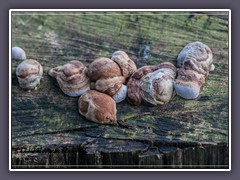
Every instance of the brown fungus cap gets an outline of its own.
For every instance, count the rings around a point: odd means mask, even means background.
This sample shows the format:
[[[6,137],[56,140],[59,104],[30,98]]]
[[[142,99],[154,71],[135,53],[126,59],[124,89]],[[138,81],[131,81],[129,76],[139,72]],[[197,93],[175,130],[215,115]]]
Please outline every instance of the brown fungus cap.
[[[177,65],[180,67],[185,67],[185,68],[194,70],[206,76],[210,73],[208,72],[214,69],[213,60],[213,55],[211,49],[205,44],[201,42],[196,41],[188,44],[182,49],[177,58]]]
[[[104,93],[113,97],[114,96],[118,93],[122,94],[123,96],[125,95],[120,92],[119,91],[124,88],[122,88],[123,84],[124,84],[126,79],[125,78],[122,74],[121,70],[118,64],[112,60],[108,58],[99,58],[95,60],[89,65],[89,68],[87,74],[91,82],[90,85],[90,89],[92,90],[96,90],[100,92]],[[120,102],[120,98],[122,100],[125,98],[118,96],[117,102]]]
[[[90,64],[87,73],[88,78],[89,76],[90,81],[96,82],[99,79],[103,79],[112,78],[118,76],[122,76],[121,71],[119,67],[115,62],[108,58],[107,58],[102,57],[95,60]]]
[[[28,59],[23,61],[17,66],[16,71],[16,73],[20,87],[27,90],[31,90],[35,88],[36,88],[36,86],[40,84],[40,81],[42,77],[43,71],[43,69],[40,63],[36,60],[30,59]]]
[[[62,66],[60,66],[50,69],[48,73],[51,77],[56,78],[57,81],[61,90],[67,95],[70,96],[79,96],[85,92],[90,89],[90,83],[88,78],[86,75],[87,69],[81,62],[76,60],[73,60],[67,63]]]
[[[135,62],[130,59],[127,54],[123,51],[115,51],[112,55],[111,59],[118,64],[121,70],[123,76],[127,79],[135,72],[137,71],[137,68]]]
[[[213,55],[211,49],[205,44],[201,42],[193,42],[188,44],[182,49],[177,58],[177,63],[180,68],[178,71],[178,76],[177,78],[174,82],[174,87],[177,94],[183,98],[188,99],[195,99],[199,96],[200,92],[203,88],[205,82],[205,78],[209,75],[209,72],[214,70],[215,67],[213,63]]]
[[[78,101],[79,113],[91,121],[102,124],[117,124],[117,119],[116,115],[117,113],[116,104],[114,100],[109,96],[103,93],[93,90],[89,90],[81,96]]]

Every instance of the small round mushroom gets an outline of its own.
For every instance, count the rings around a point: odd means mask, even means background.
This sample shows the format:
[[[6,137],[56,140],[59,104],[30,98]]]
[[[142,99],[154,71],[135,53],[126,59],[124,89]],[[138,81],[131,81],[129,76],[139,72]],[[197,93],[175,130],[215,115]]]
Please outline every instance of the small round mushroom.
[[[76,60],[73,60],[67,63],[62,66],[60,66],[50,69],[48,73],[51,77],[56,78],[60,88],[66,95],[75,97],[81,95],[90,89],[90,82],[87,76],[86,75],[87,69],[81,62]]]
[[[135,105],[139,105],[143,102],[141,101],[144,100],[151,104],[155,105],[160,104],[164,102],[168,102],[169,101],[163,98],[163,101],[160,100],[161,95],[160,95],[165,87],[164,83],[171,84],[172,80],[175,78],[176,74],[176,68],[173,64],[168,62],[164,62],[157,65],[151,66],[144,66],[138,69],[130,78],[127,84],[128,89],[127,100],[130,104]],[[169,95],[170,94],[172,98],[172,86],[167,85],[167,89],[163,91],[168,92],[167,98]],[[158,86],[157,82],[158,83],[161,82]],[[158,101],[157,99],[159,99],[159,103]]]
[[[115,62],[108,58],[107,58],[102,57],[95,60],[89,65],[87,73],[87,78],[88,76],[91,82],[95,82],[100,79],[104,79],[111,78],[118,76],[122,76],[121,70],[117,64]]]
[[[123,77],[124,76],[127,80],[137,69],[136,64],[132,61],[124,51],[115,51],[112,55],[111,59],[118,64],[121,69]]]
[[[17,66],[16,71],[16,73],[20,87],[26,90],[29,90],[36,89],[39,84],[42,77],[43,71],[43,69],[41,65],[38,61],[32,59],[28,59],[23,61]]]
[[[126,98],[126,94],[127,88],[124,87],[124,84],[127,78],[133,73],[134,69],[134,62],[128,58],[127,54],[122,51],[118,51],[114,53],[113,58],[114,60],[107,58],[102,57],[95,60],[89,65],[89,68],[87,74],[91,82],[90,88],[93,90],[96,90],[111,96],[118,103],[122,101]]]
[[[121,88],[124,82],[125,82],[125,78],[122,76],[115,76],[117,77],[109,78],[102,78],[98,80],[94,83],[95,82],[91,82],[91,84],[90,88],[93,90],[97,90],[106,94],[111,95],[109,96],[114,96]]]
[[[177,95],[178,95],[186,99],[194,99],[198,97],[200,92],[203,88],[204,82],[205,84],[205,79],[209,74],[209,72],[214,70],[216,68],[213,64],[213,57],[211,49],[206,45],[200,42],[194,42],[186,45],[182,50],[178,56],[177,61],[178,66],[180,66],[180,69],[178,71],[178,76],[177,78],[174,82],[174,87]]]
[[[164,104],[170,101],[172,98],[174,94],[173,87],[173,80],[175,79],[176,75],[176,70],[164,68],[160,69],[148,74],[141,78],[140,85],[140,94],[143,100],[148,103],[155,106],[160,104]]]
[[[113,99],[113,98],[108,95],[105,94],[94,90],[89,90],[81,96],[78,101],[79,113],[91,121],[102,124],[112,124],[116,125],[117,124],[117,120],[116,113],[117,115],[116,103]]]
[[[199,73],[193,70],[185,70],[184,68],[180,68],[178,71],[178,77],[174,82],[174,88],[176,92],[176,94],[186,99],[194,99],[198,97],[200,92],[202,89],[205,82],[205,78],[203,74],[199,74]]]
[[[213,55],[211,49],[206,45],[201,42],[193,42],[188,44],[182,49],[177,58],[177,63],[178,67],[180,67],[184,66],[186,70],[187,69],[191,69],[197,71],[202,74],[208,75],[210,70],[214,70],[213,59]]]
[[[26,60],[26,54],[24,50],[22,48],[18,47],[12,47],[12,58],[11,56],[12,60]]]

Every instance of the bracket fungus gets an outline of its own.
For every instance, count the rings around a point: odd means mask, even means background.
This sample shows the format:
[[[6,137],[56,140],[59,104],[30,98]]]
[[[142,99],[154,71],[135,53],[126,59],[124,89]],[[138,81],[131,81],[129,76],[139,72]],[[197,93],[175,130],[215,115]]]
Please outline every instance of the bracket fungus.
[[[174,82],[174,87],[177,95],[178,95],[186,99],[194,99],[198,97],[200,92],[203,88],[204,82],[205,84],[205,79],[209,74],[209,72],[214,70],[213,59],[213,55],[211,49],[206,45],[200,42],[193,42],[188,44],[182,49],[177,58],[177,64],[180,68],[178,71],[178,76],[176,80]]]
[[[26,60],[26,54],[24,50],[22,48],[15,46],[16,47],[12,47],[12,58],[11,56],[12,60]]]
[[[26,90],[29,90],[36,89],[37,85],[39,85],[42,77],[43,71],[43,69],[41,65],[38,61],[32,59],[28,59],[23,61],[17,66],[16,71],[16,73],[20,87]]]
[[[113,99],[113,98],[108,95],[105,94],[94,90],[89,90],[81,96],[80,97],[78,101],[78,103],[79,113],[85,117],[89,120],[100,124],[117,124],[117,120],[116,113],[117,115],[116,103]]]
[[[176,76],[176,67],[172,64],[168,62],[164,62],[154,66],[144,66],[138,69],[130,78],[127,84],[128,89],[127,100],[130,104],[135,105],[140,105],[143,101],[147,103],[147,104],[156,105],[162,104],[166,103],[170,101],[174,94],[173,89],[173,81]]]
[[[81,95],[90,89],[90,83],[88,78],[86,75],[87,69],[81,62],[76,60],[73,60],[67,63],[62,66],[60,66],[50,69],[48,73],[51,77],[56,78],[60,88],[66,95],[75,97]]]
[[[87,73],[87,75],[90,80],[90,89],[99,91],[100,92],[104,93],[110,96],[114,99],[116,103],[118,103],[122,101],[126,98],[127,94],[127,89],[125,85],[124,84],[129,77],[137,70],[135,63],[128,56],[125,52],[121,51],[117,51],[112,54],[112,59],[102,57],[95,60],[90,64]]]

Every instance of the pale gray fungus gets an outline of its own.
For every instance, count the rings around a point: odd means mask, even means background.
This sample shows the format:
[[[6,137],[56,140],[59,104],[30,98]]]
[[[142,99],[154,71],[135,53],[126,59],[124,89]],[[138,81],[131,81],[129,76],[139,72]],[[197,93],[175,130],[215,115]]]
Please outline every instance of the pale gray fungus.
[[[189,99],[194,99],[198,97],[200,92],[200,88],[199,88],[195,86],[188,85],[184,85],[176,83],[176,81],[173,81],[174,89],[176,90],[176,94],[182,97],[182,98]]]
[[[25,60],[26,58],[26,54],[24,50],[22,48],[18,47],[12,47],[12,58],[11,56],[12,60]]]
[[[114,101],[117,103],[119,103],[126,99],[127,95],[127,86],[126,85],[122,85],[122,86],[118,92],[113,96]]]

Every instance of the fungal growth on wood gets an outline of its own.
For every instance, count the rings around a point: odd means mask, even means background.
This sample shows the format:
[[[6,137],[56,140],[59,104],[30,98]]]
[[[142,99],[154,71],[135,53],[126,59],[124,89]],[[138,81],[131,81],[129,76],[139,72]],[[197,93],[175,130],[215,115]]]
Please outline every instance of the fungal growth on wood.
[[[140,105],[143,101],[147,103],[148,104],[155,105],[164,104],[170,101],[173,96],[173,80],[175,79],[176,75],[176,67],[172,64],[168,62],[166,62],[153,66],[144,66],[140,68],[132,75],[127,84],[128,90],[127,100],[130,104],[135,105]]]
[[[16,73],[20,87],[26,90],[32,90],[37,88],[37,84],[38,86],[42,77],[43,71],[43,69],[41,65],[38,61],[32,59],[28,59],[23,61],[18,65],[16,69]]]
[[[94,90],[89,90],[81,96],[78,101],[79,113],[84,116],[89,120],[97,123],[104,124],[117,124],[117,120],[116,113],[117,115],[116,103],[113,99],[113,98],[108,95],[105,94]]]
[[[11,56],[12,60],[26,60],[26,54],[24,50],[22,48],[18,47],[12,47],[12,58]]]
[[[209,75],[209,71],[213,71],[215,67],[214,68],[213,61],[213,55],[211,49],[206,45],[200,42],[195,42],[187,44],[183,49],[182,49],[177,58],[177,64],[180,68],[178,71],[178,76],[176,80],[174,82],[174,87],[176,91],[176,94],[186,99],[194,99],[198,97],[200,92],[203,88],[203,86],[205,82],[205,78]]]
[[[116,103],[119,103],[126,99],[127,95],[127,86],[123,84],[116,94],[113,96],[112,97]]]
[[[123,76],[127,79],[135,72],[136,72],[137,68],[135,62],[131,60],[127,54],[123,51],[115,51],[112,55],[111,59],[118,64],[121,70]]]
[[[25,59],[20,56],[15,56],[13,46],[19,46],[24,50],[28,59],[37,59],[44,69],[39,90],[28,93],[19,86],[16,70],[17,66],[25,60],[15,60],[9,59],[10,67],[11,113],[9,113],[11,150],[9,169],[13,171],[21,171],[25,169],[58,169],[108,169],[152,169],[156,170],[177,169],[216,169],[224,172],[231,167],[231,147],[229,143],[229,120],[231,114],[229,100],[230,95],[229,88],[229,71],[231,67],[229,49],[229,30],[231,26],[231,11],[199,11],[172,12],[125,12],[101,10],[97,12],[54,12],[50,10],[43,12],[21,12],[12,10],[11,15],[11,43],[12,57],[16,59]],[[205,46],[195,44],[192,38],[202,41],[211,48],[212,52]],[[93,60],[100,58],[99,54],[104,54],[109,58],[99,61],[95,66]],[[196,100],[188,100],[176,95],[176,90],[184,97],[193,99],[198,96]],[[210,72],[214,67],[212,63],[212,53],[216,69],[214,73]],[[68,95],[77,94],[75,98],[62,93],[61,87]],[[71,60],[80,60],[76,63],[68,62]],[[175,67],[166,62],[171,62],[179,67]],[[91,80],[86,76],[89,68],[89,73]],[[80,96],[77,92],[81,91],[85,92]],[[172,80],[175,84],[175,90],[172,86]],[[180,52],[189,42],[184,51]],[[24,73],[18,76],[24,78]],[[52,68],[52,74],[48,71]],[[107,93],[113,93],[110,97]],[[28,76],[34,75],[30,72]]]
[[[90,89],[90,83],[88,77],[86,76],[87,68],[81,62],[76,60],[73,60],[67,63],[62,66],[60,66],[50,69],[48,73],[51,77],[56,78],[60,88],[66,95],[75,97],[81,95]]]
[[[87,75],[90,80],[90,88],[106,94],[110,96],[114,99],[116,103],[118,103],[122,101],[126,98],[127,94],[127,89],[125,85],[124,84],[126,81],[136,70],[137,69],[135,64],[128,56],[125,52],[121,51],[117,51],[112,54],[112,59],[102,57],[95,60],[90,64],[87,73]]]

